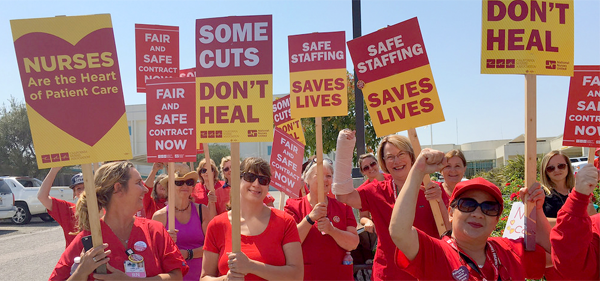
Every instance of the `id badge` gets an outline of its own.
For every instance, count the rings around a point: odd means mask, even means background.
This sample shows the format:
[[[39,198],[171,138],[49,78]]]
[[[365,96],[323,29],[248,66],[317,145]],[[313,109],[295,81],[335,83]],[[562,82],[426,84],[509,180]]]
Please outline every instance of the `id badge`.
[[[146,277],[145,264],[142,260],[142,262],[135,263],[128,260],[127,259],[124,263],[125,272],[129,277],[136,278],[144,278]]]

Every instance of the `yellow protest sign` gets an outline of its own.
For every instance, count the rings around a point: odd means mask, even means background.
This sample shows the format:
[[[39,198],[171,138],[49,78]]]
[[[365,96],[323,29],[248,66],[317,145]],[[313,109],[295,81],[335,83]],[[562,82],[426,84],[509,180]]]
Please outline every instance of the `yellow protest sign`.
[[[110,14],[100,15],[11,20],[15,49],[27,106],[27,111],[39,169],[113,160],[131,159],[132,155],[119,68]]]
[[[568,76],[573,76],[574,56],[574,5],[572,0],[559,0],[550,2],[531,0],[527,1],[497,0],[483,0],[482,22],[481,73],[486,74],[534,74]]]

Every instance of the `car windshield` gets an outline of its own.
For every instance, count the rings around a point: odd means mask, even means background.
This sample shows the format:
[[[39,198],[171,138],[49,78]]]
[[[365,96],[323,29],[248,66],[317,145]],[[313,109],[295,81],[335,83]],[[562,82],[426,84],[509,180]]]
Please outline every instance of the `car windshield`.
[[[5,181],[0,179],[0,194],[11,194],[12,192],[12,191],[8,185]]]

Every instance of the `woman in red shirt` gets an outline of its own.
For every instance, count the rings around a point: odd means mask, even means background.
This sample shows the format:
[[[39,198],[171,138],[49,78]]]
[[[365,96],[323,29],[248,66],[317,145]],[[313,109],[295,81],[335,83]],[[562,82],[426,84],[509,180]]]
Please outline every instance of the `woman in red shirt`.
[[[214,191],[218,190],[223,186],[223,182],[218,180],[219,173],[216,165],[214,161],[210,159],[211,166],[210,170],[205,167],[207,162],[206,157],[200,161],[198,165],[197,172],[199,176],[199,183],[195,187],[192,196],[194,200],[194,203],[208,205],[208,191],[210,190],[207,186],[209,178],[209,173],[213,173]]]
[[[544,194],[538,182],[528,188],[521,189],[521,193],[526,193],[529,201],[535,204],[537,218],[536,225],[536,249],[532,252],[526,252],[523,239],[515,240],[498,237],[490,237],[498,222],[503,209],[503,198],[499,188],[483,178],[477,178],[459,183],[453,190],[449,211],[452,232],[440,240],[429,236],[413,226],[416,209],[416,201],[423,176],[444,167],[448,163],[442,151],[424,149],[418,157],[411,169],[404,186],[400,192],[393,211],[389,229],[392,240],[397,247],[395,263],[419,280],[491,280],[511,280],[540,279],[550,261],[545,255],[550,253],[550,226],[542,210]]]
[[[104,218],[100,220],[103,244],[88,250],[82,255],[83,245],[81,239],[85,236],[90,235],[90,227],[88,215],[88,204],[85,191],[82,195],[77,204],[78,229],[81,231],[62,255],[51,275],[50,280],[91,280],[96,279],[109,280],[124,280],[133,277],[158,277],[162,280],[181,280],[183,276],[188,270],[183,258],[174,242],[169,236],[161,223],[133,216],[143,206],[143,195],[148,191],[145,187],[139,172],[134,168],[133,164],[127,161],[120,161],[102,165],[95,173],[94,178],[98,207],[106,210]],[[106,263],[108,274],[95,274],[93,270]],[[72,275],[70,274],[74,258],[81,256],[81,262]]]
[[[303,268],[302,251],[296,225],[293,219],[282,211],[264,206],[263,200],[267,193],[271,175],[270,168],[268,162],[260,158],[249,157],[241,163],[240,199],[241,231],[241,252],[232,253],[232,242],[231,211],[218,215],[209,223],[205,239],[201,281],[215,280],[303,280]]]
[[[318,182],[316,165],[311,165],[303,175],[303,179],[312,191],[304,197],[288,200],[284,210],[295,219],[302,244],[302,248],[304,259],[304,280],[353,280],[353,265],[343,265],[343,260],[346,254],[356,248],[359,242],[356,226],[357,225],[352,208],[332,198],[325,196],[327,203],[319,203],[316,189]],[[323,162],[323,177],[325,193],[329,192],[333,179],[333,167],[329,159]]]
[[[391,180],[391,176],[388,174],[384,174],[380,172],[379,165],[376,157],[372,153],[367,153],[359,156],[358,164],[362,175],[366,178],[365,182],[361,186],[369,184],[375,180],[380,181]],[[360,211],[360,222],[364,227],[366,231],[371,233],[375,233],[375,227],[372,220],[370,212],[366,211]]]

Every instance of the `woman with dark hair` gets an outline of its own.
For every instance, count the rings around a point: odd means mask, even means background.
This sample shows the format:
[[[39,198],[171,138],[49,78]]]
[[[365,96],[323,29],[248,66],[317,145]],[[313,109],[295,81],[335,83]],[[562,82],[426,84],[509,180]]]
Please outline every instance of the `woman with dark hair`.
[[[570,160],[562,151],[553,150],[545,155],[540,166],[540,180],[546,195],[543,209],[552,227],[556,224],[556,218],[558,212],[564,204],[568,196],[575,184],[575,178]],[[591,215],[596,214],[593,204],[588,205],[588,214]]]
[[[146,193],[144,197],[144,207],[140,211],[139,210],[137,216],[152,219],[154,213],[158,210],[165,207],[167,202],[168,196],[168,190],[166,185],[163,185],[159,182],[168,175],[162,174],[155,176],[158,171],[163,169],[164,163],[157,162],[153,164],[152,169],[149,175],[144,183],[146,187],[151,191]]]
[[[332,198],[326,197],[326,203],[319,203],[316,189],[318,184],[317,171],[317,165],[311,165],[304,173],[302,178],[312,192],[308,193],[305,197],[290,199],[286,202],[285,211],[293,217],[296,222],[301,241],[304,260],[304,280],[353,280],[353,265],[343,265],[343,260],[346,254],[356,248],[359,242],[356,226],[356,221],[352,208]],[[323,177],[325,193],[329,192],[333,179],[333,168],[331,160],[325,159],[323,163]]]
[[[205,241],[201,280],[240,280],[245,278],[249,280],[303,280],[303,268],[302,251],[297,228],[293,219],[282,211],[265,206],[263,202],[268,190],[271,174],[268,162],[260,158],[249,157],[241,163],[240,200],[241,252],[232,252],[232,234],[231,211],[218,215],[209,223]]]
[[[163,280],[181,280],[188,269],[177,247],[160,222],[134,217],[135,213],[143,207],[143,196],[148,191],[145,187],[139,172],[135,169],[132,163],[125,161],[120,161],[102,165],[95,173],[94,178],[98,208],[104,208],[106,212],[104,218],[100,220],[102,238],[105,243],[82,253],[84,248],[81,238],[90,234],[90,224],[88,216],[88,203],[85,191],[77,203],[76,214],[79,219],[78,224],[79,234],[63,253],[49,280],[78,280],[101,279],[124,280],[134,276],[141,277],[157,277]],[[94,274],[94,270],[104,263],[107,267],[108,275]],[[70,273],[74,258],[81,256],[81,262],[72,275]]]

